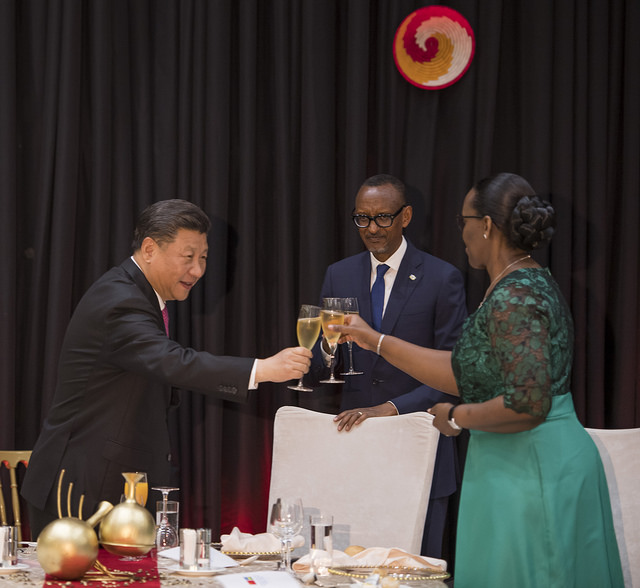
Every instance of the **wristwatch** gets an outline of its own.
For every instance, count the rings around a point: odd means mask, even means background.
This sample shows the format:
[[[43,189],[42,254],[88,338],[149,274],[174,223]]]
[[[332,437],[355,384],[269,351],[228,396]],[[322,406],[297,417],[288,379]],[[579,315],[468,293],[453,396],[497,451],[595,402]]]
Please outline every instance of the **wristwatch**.
[[[453,416],[453,412],[457,405],[453,405],[450,410],[448,414],[448,423],[450,427],[456,430],[462,430],[462,426],[461,428],[456,422]]]

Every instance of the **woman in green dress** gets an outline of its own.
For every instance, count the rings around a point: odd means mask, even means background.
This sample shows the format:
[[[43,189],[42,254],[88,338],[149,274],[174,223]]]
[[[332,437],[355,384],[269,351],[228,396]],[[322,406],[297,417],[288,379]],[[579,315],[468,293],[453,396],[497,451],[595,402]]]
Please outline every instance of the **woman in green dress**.
[[[427,349],[376,332],[358,317],[350,317],[349,325],[335,328],[365,349],[379,352],[385,359],[424,383],[461,397],[461,405],[437,404],[431,409],[436,427],[448,437],[468,428],[470,435],[462,486],[457,534],[455,588],[521,588],[620,587],[624,585],[605,475],[597,448],[576,417],[570,392],[570,382],[573,348],[573,325],[569,309],[551,273],[534,262],[529,252],[547,244],[555,230],[555,214],[550,204],[540,199],[524,179],[514,174],[500,174],[478,182],[467,194],[458,220],[471,267],[487,270],[491,281],[480,307],[469,316],[453,352]]]

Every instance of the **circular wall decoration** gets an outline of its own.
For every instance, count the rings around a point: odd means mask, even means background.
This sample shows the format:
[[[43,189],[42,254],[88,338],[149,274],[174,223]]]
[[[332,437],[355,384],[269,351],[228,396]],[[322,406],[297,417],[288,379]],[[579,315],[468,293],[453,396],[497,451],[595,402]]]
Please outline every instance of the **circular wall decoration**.
[[[397,29],[394,40],[394,57],[397,68],[406,80],[418,87],[432,90],[444,88],[454,83],[461,78],[470,66],[475,50],[475,39],[473,31],[466,19],[455,10],[442,6],[434,5],[421,8],[408,15]]]

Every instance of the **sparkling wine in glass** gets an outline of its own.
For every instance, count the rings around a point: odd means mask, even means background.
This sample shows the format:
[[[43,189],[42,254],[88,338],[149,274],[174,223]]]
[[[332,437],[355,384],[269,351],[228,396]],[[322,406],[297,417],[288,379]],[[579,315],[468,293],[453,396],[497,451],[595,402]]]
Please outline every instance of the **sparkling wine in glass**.
[[[297,336],[299,345],[311,350],[319,336],[321,327],[320,311],[320,307],[316,306],[303,304],[300,309],[297,322]],[[301,376],[296,386],[288,385],[289,389],[301,391],[313,391],[313,389],[303,385],[303,379]]]
[[[323,306],[320,314],[323,333],[325,339],[329,347],[330,353],[330,377],[319,382],[333,384],[344,383],[344,380],[340,380],[335,377],[333,371],[333,363],[338,341],[341,335],[336,331],[329,330],[328,326],[332,324],[340,325],[344,323],[343,298],[323,298]]]
[[[295,497],[283,497],[277,499],[272,507],[270,515],[270,531],[279,538],[281,542],[281,566],[283,566],[285,571],[294,574],[291,565],[291,544],[293,537],[302,530],[303,522],[303,512],[302,499]]]
[[[359,314],[358,299],[355,297],[348,297],[343,299],[343,307],[345,315],[352,314]],[[353,359],[353,349],[352,351],[353,341],[347,341],[349,360],[349,367],[348,371],[342,373],[341,375],[351,376],[356,375],[362,375],[363,372],[354,370]]]
[[[179,542],[178,536],[177,511],[175,514],[175,523],[173,524],[169,521],[168,498],[169,492],[179,490],[177,487],[159,486],[151,489],[162,492],[162,509],[160,513],[156,513],[160,516],[160,520],[157,526],[156,533],[156,546],[158,551],[178,546]]]

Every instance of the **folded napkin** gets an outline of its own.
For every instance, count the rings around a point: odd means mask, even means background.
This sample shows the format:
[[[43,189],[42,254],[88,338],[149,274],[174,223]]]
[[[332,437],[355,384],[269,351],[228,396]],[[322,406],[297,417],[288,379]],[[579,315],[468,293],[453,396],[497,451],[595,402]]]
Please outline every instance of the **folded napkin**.
[[[241,552],[262,553],[281,552],[281,540],[272,533],[262,533],[254,535],[249,533],[243,533],[235,526],[229,535],[221,535],[221,552]],[[292,538],[292,549],[303,546],[305,542],[303,536],[297,535]]]
[[[412,554],[397,548],[388,548],[374,547],[363,550],[352,557],[341,551],[333,549],[332,566],[349,566],[372,567],[384,566],[395,567],[421,568],[443,573],[448,568],[445,560]],[[308,553],[295,562],[292,567],[297,572],[306,573],[310,571],[310,557]]]

